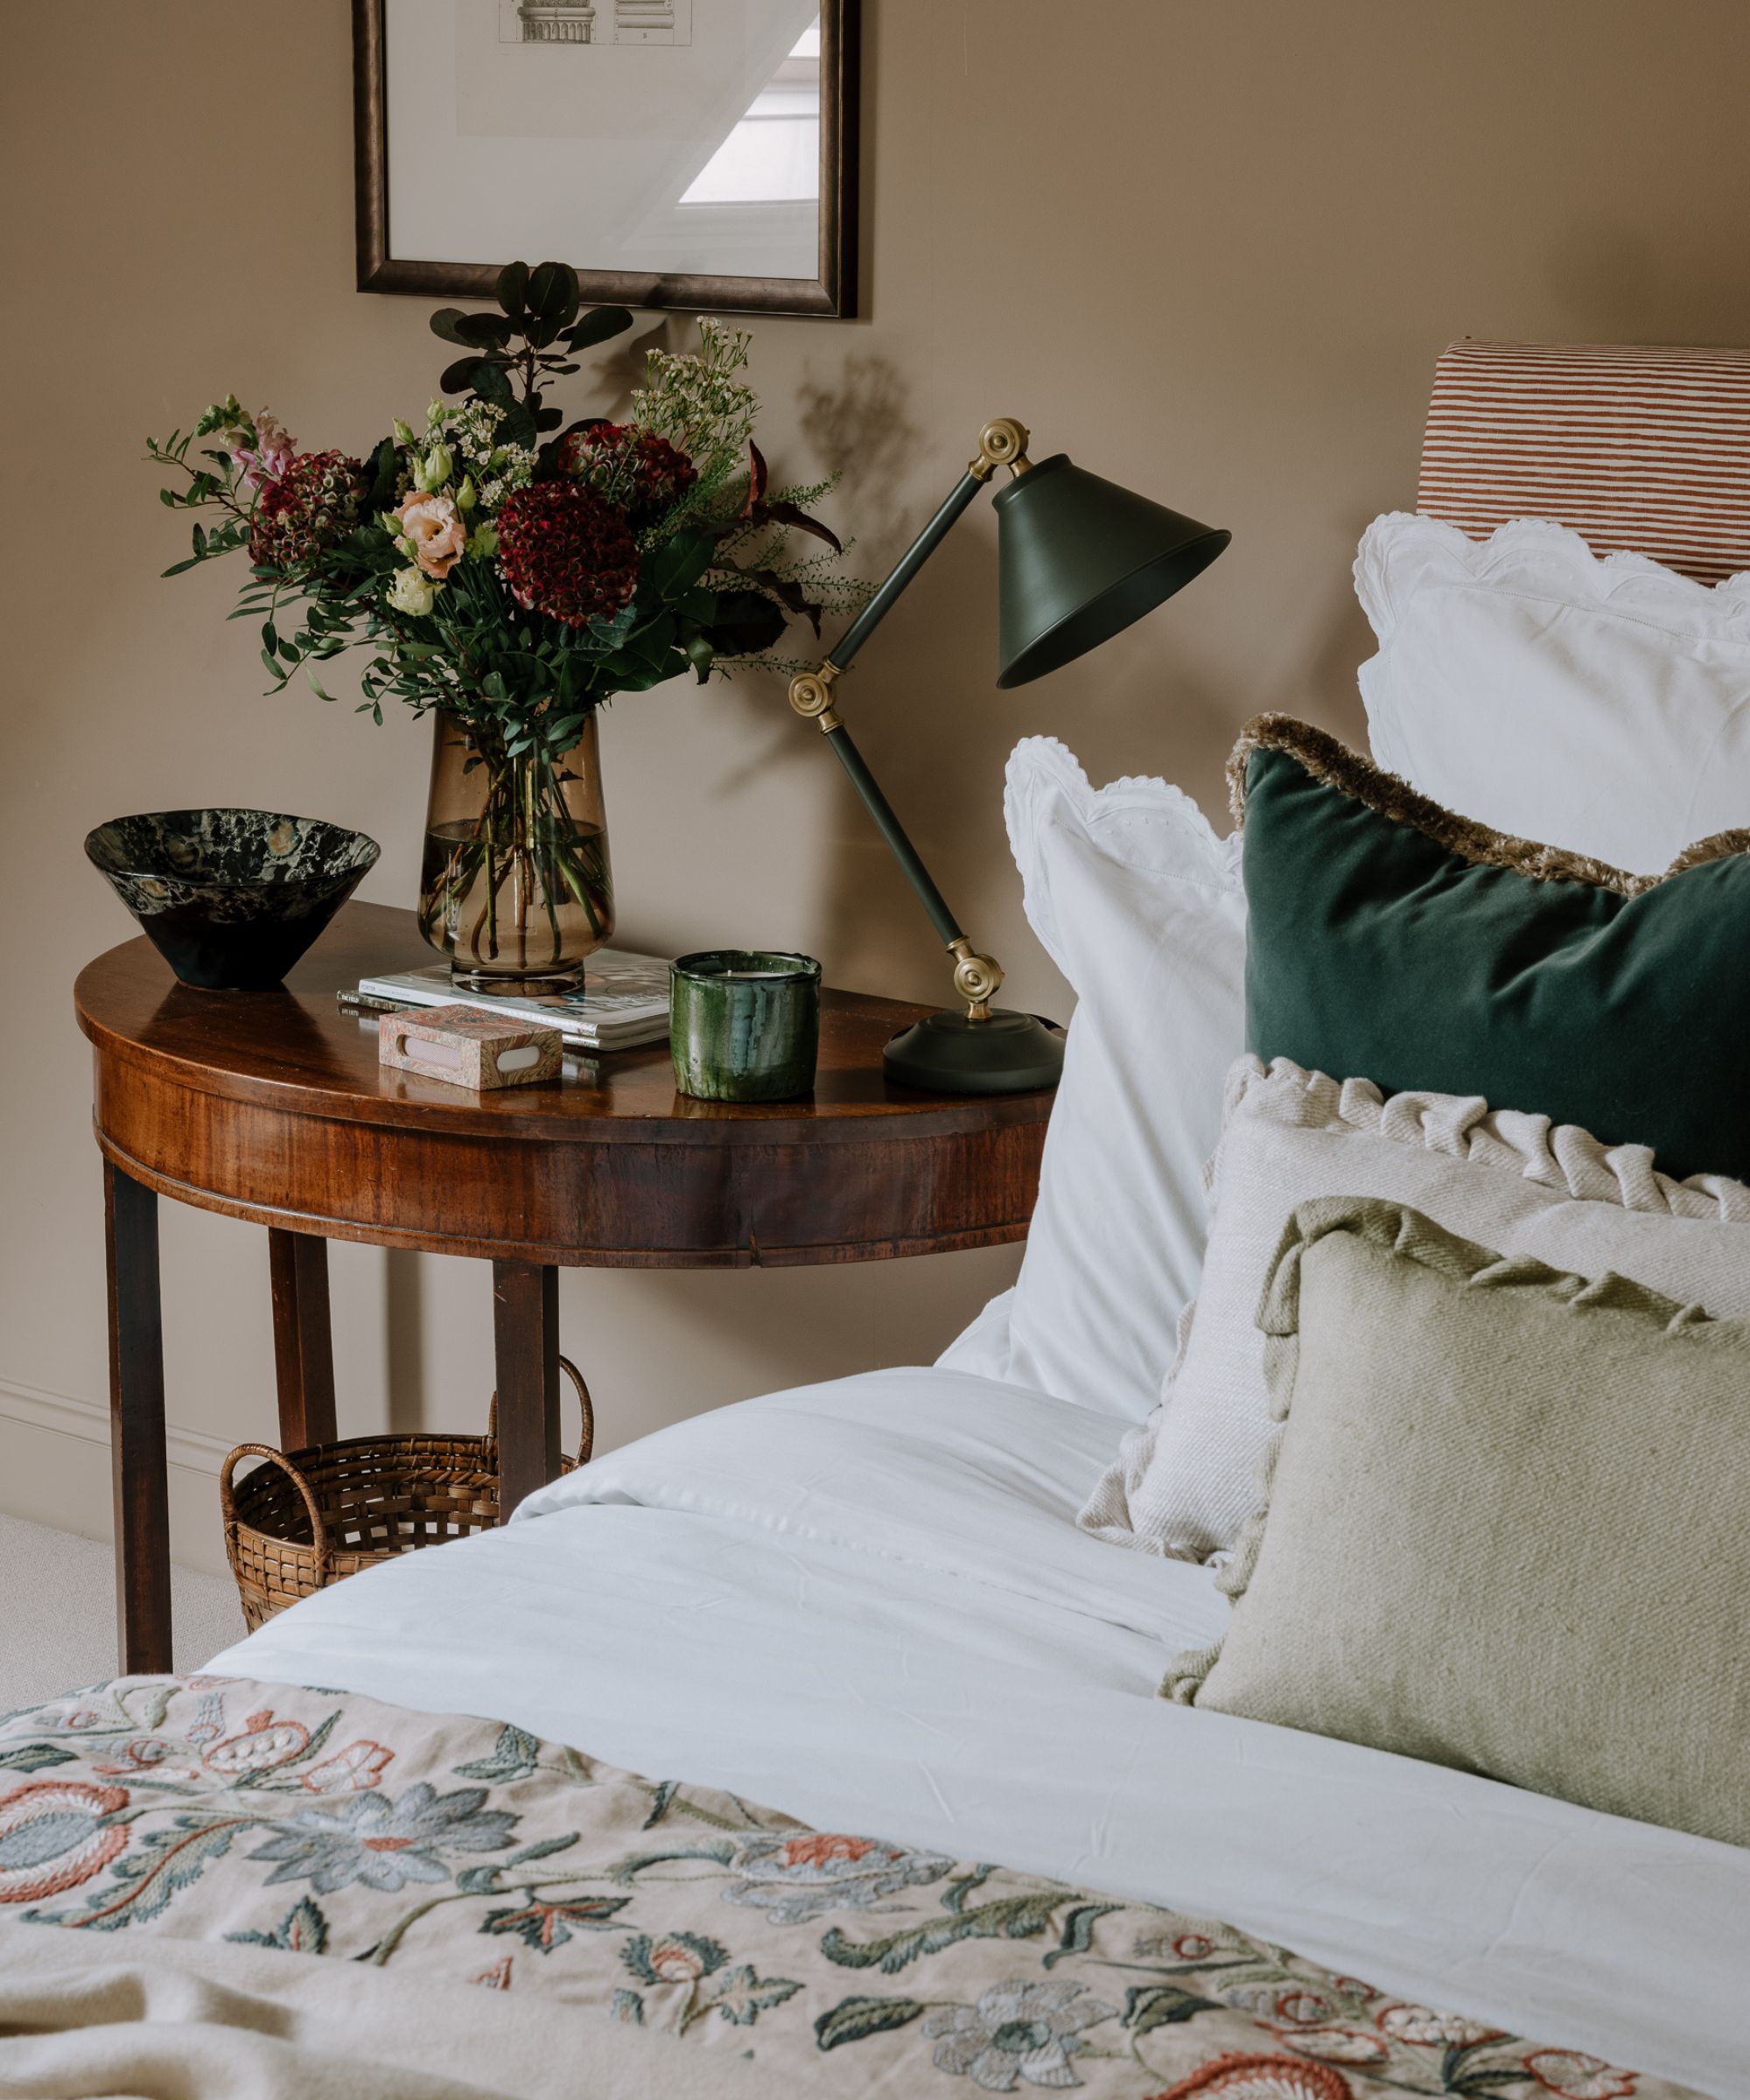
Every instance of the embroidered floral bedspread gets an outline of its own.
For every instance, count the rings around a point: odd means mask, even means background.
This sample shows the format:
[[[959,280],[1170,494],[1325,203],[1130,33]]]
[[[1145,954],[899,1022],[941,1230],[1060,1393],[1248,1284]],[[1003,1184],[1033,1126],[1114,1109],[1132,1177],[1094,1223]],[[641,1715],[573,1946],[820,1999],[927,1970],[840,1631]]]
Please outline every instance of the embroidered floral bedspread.
[[[1356,2100],[1383,2093],[1487,2096],[1493,2100],[1675,2100],[1683,2089],[1382,1993],[1230,1928],[865,1836],[819,1832],[723,1792],[634,1775],[505,1726],[416,1713],[346,1695],[200,1676],[125,1678],[0,1722],[0,1917],[68,1931],[167,1935],[284,1950],[287,1958],[413,1967],[424,1979],[563,2000],[653,2031],[652,2047],[728,2046],[821,2091],[965,2095],[1082,2089],[1098,2100]]]

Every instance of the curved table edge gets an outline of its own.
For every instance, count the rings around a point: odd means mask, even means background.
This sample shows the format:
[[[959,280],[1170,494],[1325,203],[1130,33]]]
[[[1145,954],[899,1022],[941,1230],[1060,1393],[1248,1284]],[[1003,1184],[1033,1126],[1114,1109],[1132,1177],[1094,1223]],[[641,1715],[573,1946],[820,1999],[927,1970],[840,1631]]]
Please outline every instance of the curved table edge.
[[[94,1132],[101,1154],[122,1173],[151,1191],[184,1205],[270,1228],[400,1250],[521,1262],[543,1266],[654,1270],[849,1265],[862,1261],[962,1251],[1021,1242],[1027,1236],[1031,1215],[973,1229],[938,1235],[883,1238],[852,1243],[832,1242],[761,1249],[756,1242],[705,1250],[654,1250],[592,1249],[534,1242],[483,1240],[364,1224],[355,1221],[245,1202],[178,1180],[136,1159],[119,1146],[94,1122]]]

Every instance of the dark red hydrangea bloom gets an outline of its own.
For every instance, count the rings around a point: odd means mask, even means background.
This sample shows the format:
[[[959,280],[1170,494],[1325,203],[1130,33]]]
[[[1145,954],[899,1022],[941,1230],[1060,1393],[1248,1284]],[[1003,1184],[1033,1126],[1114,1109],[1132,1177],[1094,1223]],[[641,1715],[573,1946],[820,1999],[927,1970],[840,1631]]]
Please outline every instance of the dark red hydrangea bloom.
[[[284,570],[297,568],[346,536],[360,522],[368,489],[362,462],[336,451],[295,455],[282,476],[265,484],[250,524],[249,553],[254,564]]]
[[[527,609],[551,615],[574,627],[613,614],[632,597],[638,578],[638,553],[625,516],[588,487],[570,480],[536,483],[514,493],[505,504],[497,521],[499,564],[514,598]]]
[[[634,426],[601,422],[567,435],[560,452],[564,468],[592,487],[607,500],[625,511],[634,531],[640,530],[667,512],[697,480],[697,471],[688,457],[656,433]]]

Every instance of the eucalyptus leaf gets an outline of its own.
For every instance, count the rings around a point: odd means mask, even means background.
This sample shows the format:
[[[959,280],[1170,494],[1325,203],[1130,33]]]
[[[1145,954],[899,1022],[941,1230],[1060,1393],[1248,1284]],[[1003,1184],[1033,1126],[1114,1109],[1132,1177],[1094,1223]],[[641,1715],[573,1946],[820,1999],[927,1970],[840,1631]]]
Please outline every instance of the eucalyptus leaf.
[[[517,261],[508,264],[500,272],[495,284],[495,297],[504,312],[514,318],[522,319],[525,310],[525,299],[529,276],[528,267],[524,262]]]
[[[710,564],[715,550],[711,536],[703,532],[682,532],[654,552],[645,564],[644,577],[647,585],[662,598],[672,598],[690,589]]]
[[[439,378],[439,389],[445,393],[461,393],[475,389],[477,375],[483,368],[484,360],[477,355],[471,355],[457,360],[445,368]]]
[[[448,307],[433,312],[430,318],[430,331],[441,339],[467,347],[470,340],[459,332],[460,326],[471,318],[465,309]]]
[[[502,350],[510,341],[515,331],[514,323],[503,315],[484,312],[466,316],[455,327],[455,340],[483,350],[491,349]]]
[[[529,312],[543,320],[556,321],[560,329],[569,326],[577,315],[579,301],[579,289],[577,270],[568,264],[550,261],[541,263],[529,274],[525,301]]]
[[[512,405],[514,396],[509,378],[502,367],[488,360],[477,360],[472,383],[474,391],[484,400],[507,409]]]
[[[626,307],[611,304],[594,308],[583,314],[566,332],[564,340],[572,350],[579,350],[592,346],[632,328],[634,316]]]

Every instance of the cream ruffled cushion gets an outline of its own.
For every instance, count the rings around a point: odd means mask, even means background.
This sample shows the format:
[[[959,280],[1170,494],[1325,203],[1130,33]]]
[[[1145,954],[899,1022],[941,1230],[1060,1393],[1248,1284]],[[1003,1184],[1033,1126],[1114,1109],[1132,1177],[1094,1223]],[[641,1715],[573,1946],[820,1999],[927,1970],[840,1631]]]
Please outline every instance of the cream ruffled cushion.
[[[1280,1059],[1268,1070],[1248,1054],[1228,1074],[1223,1136],[1211,1167],[1214,1213],[1199,1296],[1181,1322],[1179,1354],[1155,1413],[1130,1433],[1079,1517],[1083,1527],[1107,1539],[1169,1557],[1201,1560],[1231,1546],[1256,1502],[1258,1468],[1271,1431],[1257,1310],[1290,1213],[1312,1198],[1352,1194],[1410,1203],[1450,1232],[1587,1275],[1613,1270],[1719,1318],[1750,1314],[1750,1186],[1717,1176],[1677,1182],[1654,1171],[1646,1146],[1604,1147],[1583,1130],[1533,1114],[1490,1110],[1481,1098],[1405,1092],[1387,1098],[1368,1081],[1337,1082]]]
[[[1223,1583],[1236,1606],[1219,1647],[1180,1657],[1161,1689],[1185,1703],[1468,1770],[1601,1810],[1750,1845],[1750,1321],[1717,1320],[1614,1273],[1572,1272],[1466,1241],[1404,1205],[1339,1196],[1300,1206],[1291,1221],[1258,1312],[1275,1423],[1255,1512]]]

